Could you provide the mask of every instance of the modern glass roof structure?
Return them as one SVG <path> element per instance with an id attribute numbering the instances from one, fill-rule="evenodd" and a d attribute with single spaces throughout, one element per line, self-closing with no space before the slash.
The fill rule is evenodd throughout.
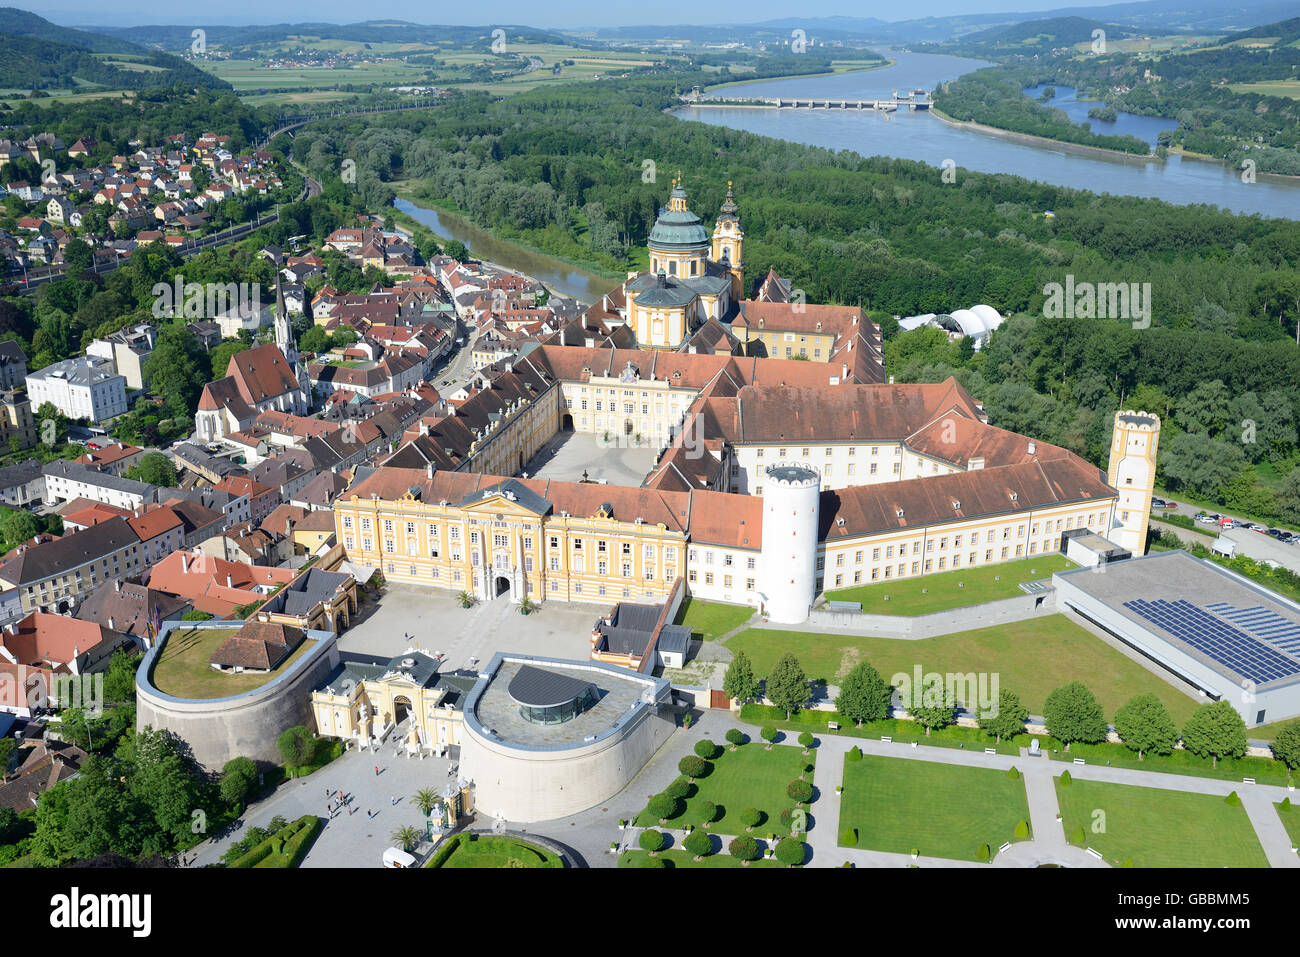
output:
<path id="1" fill-rule="evenodd" d="M 510 680 L 507 690 L 511 699 L 520 706 L 520 714 L 525 720 L 539 724 L 558 724 L 571 720 L 594 706 L 600 700 L 600 694 L 591 681 L 524 664 Z"/>

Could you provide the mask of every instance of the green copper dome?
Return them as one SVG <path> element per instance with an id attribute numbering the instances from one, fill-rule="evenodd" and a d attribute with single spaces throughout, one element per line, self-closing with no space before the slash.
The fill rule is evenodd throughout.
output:
<path id="1" fill-rule="evenodd" d="M 707 247 L 710 242 L 709 234 L 696 215 L 687 208 L 685 191 L 677 181 L 670 195 L 669 208 L 661 210 L 654 226 L 649 234 L 648 245 L 652 248 L 658 248 L 668 251 L 680 251 Z"/>

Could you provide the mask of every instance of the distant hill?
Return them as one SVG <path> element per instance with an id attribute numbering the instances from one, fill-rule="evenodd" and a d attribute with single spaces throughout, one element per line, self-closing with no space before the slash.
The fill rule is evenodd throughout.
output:
<path id="1" fill-rule="evenodd" d="M 29 11 L 10 7 L 0 7 L 0 33 L 16 36 L 33 37 L 68 46 L 101 53 L 140 53 L 139 48 L 123 40 L 54 24 Z"/>
<path id="2" fill-rule="evenodd" d="M 1031 20 L 1008 27 L 999 27 L 966 36 L 960 42 L 965 49 L 984 49 L 992 53 L 1044 53 L 1055 48 L 1068 47 L 1083 42 L 1091 42 L 1095 30 L 1103 30 L 1107 39 L 1116 39 L 1135 35 L 1132 30 L 1118 25 L 1080 17 L 1058 17 L 1054 18 Z"/>
<path id="3" fill-rule="evenodd" d="M 308 23 L 238 26 L 214 26 L 205 28 L 207 43 L 224 49 L 286 42 L 290 37 L 309 36 L 330 40 L 361 42 L 441 43 L 468 46 L 478 42 L 489 43 L 494 29 L 503 28 L 509 37 L 534 42 L 566 43 L 568 39 L 556 32 L 519 25 L 447 26 L 418 24 L 388 19 L 349 24 Z M 193 27 L 180 25 L 150 25 L 127 27 L 88 27 L 97 34 L 165 50 L 188 50 L 191 44 Z"/>
<path id="4" fill-rule="evenodd" d="M 188 87 L 231 89 L 229 84 L 176 57 L 142 47 L 124 40 L 55 25 L 32 13 L 14 8 L 0 8 L 0 77 L 5 87 L 38 90 L 63 89 L 140 89 L 168 87 L 178 83 Z"/>
<path id="5" fill-rule="evenodd" d="M 1227 36 L 1221 41 L 1225 44 L 1253 38 L 1278 38 L 1278 42 L 1274 47 L 1283 47 L 1300 40 L 1300 17 L 1255 27 L 1249 30 Z"/>

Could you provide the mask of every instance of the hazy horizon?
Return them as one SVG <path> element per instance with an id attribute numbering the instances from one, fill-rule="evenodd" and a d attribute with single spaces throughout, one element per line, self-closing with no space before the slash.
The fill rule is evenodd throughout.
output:
<path id="1" fill-rule="evenodd" d="M 124 8 L 86 8 L 83 0 L 51 1 L 36 9 L 14 4 L 62 26 L 219 25 L 225 26 L 307 22 L 345 24 L 389 18 L 427 25 L 482 25 L 498 23 L 553 29 L 579 30 L 588 27 L 602 27 L 686 24 L 705 26 L 727 23 L 714 8 L 683 0 L 671 0 L 657 6 L 658 16 L 650 16 L 642 5 L 617 5 L 581 0 L 544 6 L 522 0 L 504 0 L 474 8 L 458 7 L 432 14 L 429 4 L 401 0 L 386 6 L 381 17 L 373 11 L 358 14 L 356 3 L 322 0 L 305 13 L 299 5 L 278 6 L 241 0 L 222 5 L 220 14 L 179 15 L 175 3 L 147 0 Z M 832 17 L 875 18 L 889 22 L 964 14 L 1043 12 L 1073 6 L 1114 5 L 1132 0 L 1093 4 L 1055 0 L 989 0 L 973 11 L 965 0 L 926 0 L 910 6 L 884 2 L 791 4 L 785 0 L 751 0 L 736 23 L 753 23 L 797 17 L 811 19 Z"/>

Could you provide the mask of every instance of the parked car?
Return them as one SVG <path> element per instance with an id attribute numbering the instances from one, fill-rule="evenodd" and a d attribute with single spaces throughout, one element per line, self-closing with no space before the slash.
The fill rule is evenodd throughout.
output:
<path id="1" fill-rule="evenodd" d="M 1216 513 L 1201 513 L 1194 517 L 1197 523 L 1209 525 L 1214 525 L 1220 523 L 1221 516 Z"/>
<path id="2" fill-rule="evenodd" d="M 1221 517 L 1218 523 L 1221 529 L 1229 529 L 1238 527 L 1240 524 L 1237 520 L 1227 517 Z"/>
<path id="3" fill-rule="evenodd" d="M 1275 528 L 1269 528 L 1265 530 L 1265 534 L 1275 538 L 1279 538 L 1282 534 L 1282 530 Z"/>
<path id="4" fill-rule="evenodd" d="M 1163 500 L 1163 504 L 1159 507 L 1166 509 L 1176 509 L 1179 504 L 1171 500 Z"/>
<path id="5" fill-rule="evenodd" d="M 1153 497 L 1152 502 L 1152 508 L 1165 508 L 1165 500 L 1157 497 Z"/>

